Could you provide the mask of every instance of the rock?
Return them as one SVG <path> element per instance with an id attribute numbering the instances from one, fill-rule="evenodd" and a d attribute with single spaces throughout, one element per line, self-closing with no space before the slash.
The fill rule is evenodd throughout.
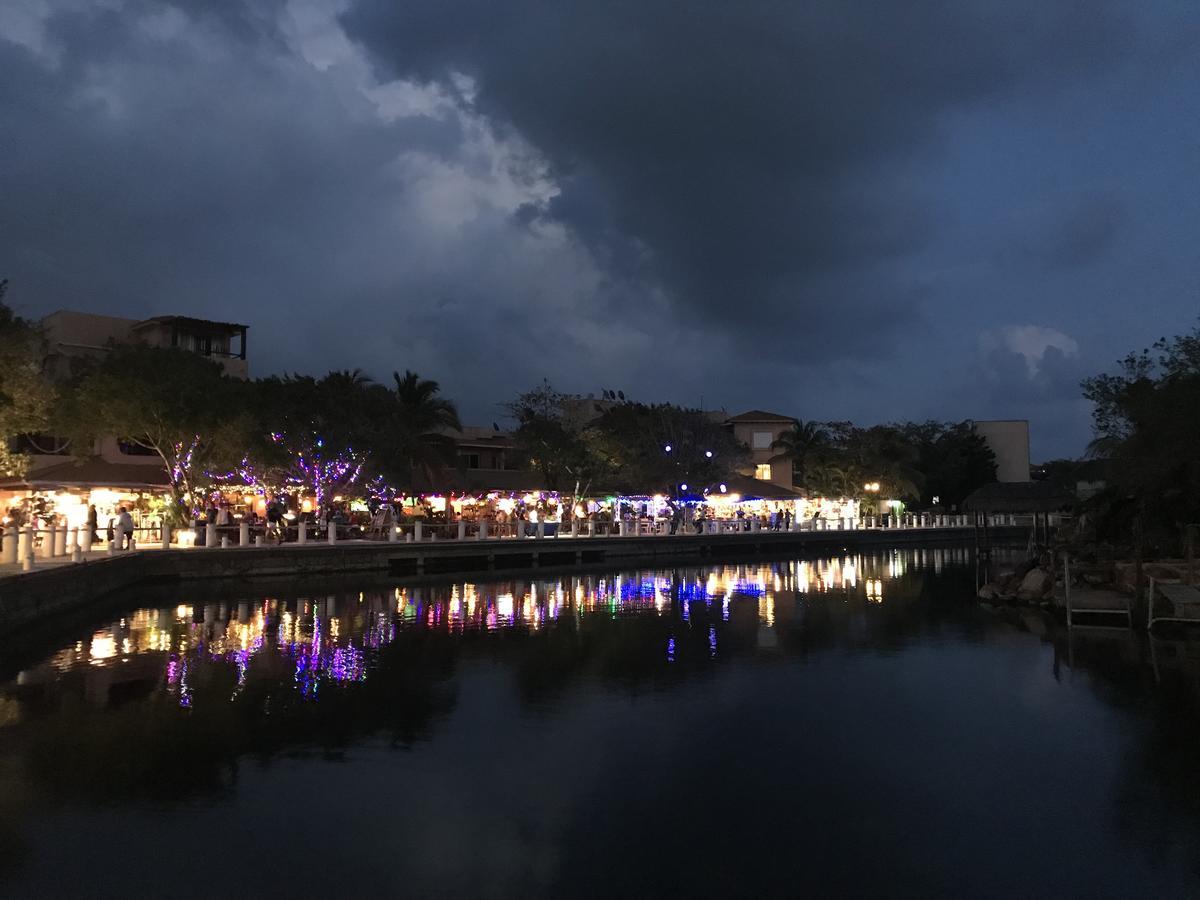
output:
<path id="1" fill-rule="evenodd" d="M 1022 581 L 1029 572 L 1035 568 L 1037 564 L 1035 560 L 1029 559 L 1017 566 L 1012 576 L 1019 581 Z"/>
<path id="2" fill-rule="evenodd" d="M 1024 601 L 1039 601 L 1053 591 L 1053 579 L 1050 573 L 1040 568 L 1030 569 L 1023 579 L 1017 592 L 1017 599 Z"/>
<path id="3" fill-rule="evenodd" d="M 979 599 L 987 601 L 992 601 L 996 600 L 998 596 L 998 592 L 995 585 L 991 583 L 987 583 L 980 588 L 977 595 Z"/>

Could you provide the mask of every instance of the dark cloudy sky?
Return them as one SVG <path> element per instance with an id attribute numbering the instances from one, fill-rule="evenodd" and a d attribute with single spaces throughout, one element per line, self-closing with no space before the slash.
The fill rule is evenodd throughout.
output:
<path id="1" fill-rule="evenodd" d="M 134 316 L 180 313 L 248 323 L 254 372 L 359 367 L 380 378 L 406 366 L 441 381 L 471 420 L 490 424 L 500 401 L 546 376 L 563 391 L 618 389 L 640 399 L 771 410 L 817 419 L 1031 418 L 1036 458 L 1080 452 L 1089 434 L 1077 381 L 1159 336 L 1188 330 L 1200 312 L 1200 10 L 1195 0 L 907 0 L 897 3 L 608 0 L 209 0 L 3 0 L 0 4 L 0 276 L 12 280 L 10 302 L 28 316 L 65 308 Z"/>

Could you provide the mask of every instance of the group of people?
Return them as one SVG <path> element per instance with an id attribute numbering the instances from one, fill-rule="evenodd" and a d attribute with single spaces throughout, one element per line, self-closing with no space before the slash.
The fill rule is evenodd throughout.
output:
<path id="1" fill-rule="evenodd" d="M 228 502 L 215 498 L 211 498 L 205 510 L 203 525 L 214 525 L 220 537 L 222 530 L 232 530 L 243 522 L 248 523 L 252 530 L 262 529 L 267 542 L 280 543 L 286 539 L 285 523 L 289 510 L 285 497 L 273 496 L 266 499 L 264 512 L 260 515 L 252 506 L 240 519 L 236 517 Z M 306 518 L 311 521 L 311 515 Z"/>
<path id="2" fill-rule="evenodd" d="M 123 505 L 108 517 L 105 529 L 105 541 L 116 550 L 132 549 L 134 545 L 135 524 L 130 510 Z M 56 515 L 39 516 L 31 514 L 20 505 L 8 508 L 5 518 L 7 524 L 6 533 L 15 533 L 27 525 L 36 530 L 41 531 L 49 529 L 51 525 L 62 525 L 61 517 Z M 90 504 L 88 508 L 85 528 L 89 538 L 88 545 L 95 546 L 101 542 L 99 527 L 100 516 L 95 504 Z M 80 541 L 82 545 L 83 539 L 81 534 Z"/>

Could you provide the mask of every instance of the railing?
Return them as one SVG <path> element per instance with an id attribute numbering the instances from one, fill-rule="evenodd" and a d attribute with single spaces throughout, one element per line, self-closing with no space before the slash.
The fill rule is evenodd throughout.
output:
<path id="1" fill-rule="evenodd" d="M 723 535 L 750 533 L 781 533 L 956 529 L 972 528 L 985 521 L 989 527 L 1029 526 L 1032 516 L 954 514 L 950 515 L 904 514 L 897 516 L 854 519 L 778 519 L 774 524 L 757 519 L 704 519 L 678 523 L 646 517 L 618 520 L 575 520 L 569 523 L 495 522 L 488 520 L 441 522 L 416 521 L 389 525 L 354 524 L 333 522 L 322 525 L 307 521 L 259 524 L 246 522 L 223 525 L 196 523 L 192 528 L 174 529 L 166 524 L 136 526 L 129 536 L 115 530 L 109 540 L 107 529 L 97 529 L 96 540 L 88 528 L 9 526 L 0 533 L 0 565 L 19 565 L 27 572 L 35 567 L 38 559 L 79 561 L 101 549 L 109 556 L 132 549 L 208 548 L 213 549 L 259 546 L 330 544 L 349 541 L 366 542 L 423 543 L 445 541 L 586 539 L 591 537 L 668 538 L 672 536 Z M 1052 518 L 1052 527 L 1062 521 Z"/>

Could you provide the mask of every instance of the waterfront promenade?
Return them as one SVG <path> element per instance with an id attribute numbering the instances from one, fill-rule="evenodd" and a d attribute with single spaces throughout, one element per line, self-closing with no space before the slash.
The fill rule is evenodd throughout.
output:
<path id="1" fill-rule="evenodd" d="M 403 576 L 565 567 L 602 564 L 688 564 L 720 559 L 759 558 L 794 552 L 835 552 L 864 548 L 972 543 L 977 533 L 974 524 L 929 522 L 909 526 L 780 531 L 733 530 L 680 534 L 626 534 L 559 536 L 493 536 L 490 532 L 449 540 L 423 531 L 376 540 L 329 538 L 272 545 L 179 548 L 148 545 L 129 551 L 94 551 L 36 560 L 28 571 L 10 563 L 0 574 L 0 630 L 9 630 L 82 608 L 97 598 L 148 583 L 177 581 L 381 573 Z M 998 520 L 988 524 L 996 539 L 1019 540 L 1028 535 L 1027 525 Z"/>

